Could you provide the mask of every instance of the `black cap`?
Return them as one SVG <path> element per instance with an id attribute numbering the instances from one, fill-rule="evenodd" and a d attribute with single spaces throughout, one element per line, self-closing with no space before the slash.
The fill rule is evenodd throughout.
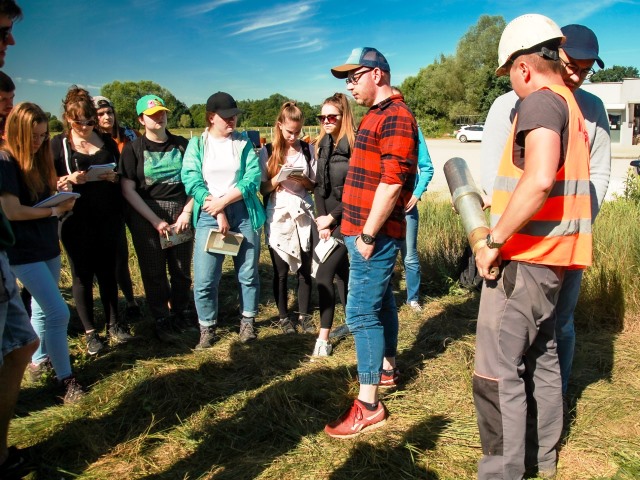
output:
<path id="1" fill-rule="evenodd" d="M 576 60 L 594 60 L 600 68 L 604 68 L 604 63 L 599 56 L 599 44 L 595 33 L 587 27 L 582 25 L 572 24 L 561 28 L 562 33 L 566 36 L 566 41 L 561 47 L 568 56 Z"/>
<path id="2" fill-rule="evenodd" d="M 206 111 L 216 113 L 223 118 L 228 118 L 239 114 L 242 112 L 238 107 L 236 102 L 232 96 L 224 92 L 217 92 L 209 97 L 206 104 Z"/>

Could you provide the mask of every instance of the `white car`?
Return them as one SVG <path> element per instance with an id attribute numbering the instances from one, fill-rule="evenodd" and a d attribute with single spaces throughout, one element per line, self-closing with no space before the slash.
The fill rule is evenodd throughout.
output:
<path id="1" fill-rule="evenodd" d="M 460 142 L 465 143 L 469 141 L 482 141 L 483 132 L 484 128 L 482 125 L 472 125 L 470 126 L 462 126 L 456 133 L 456 137 Z"/>

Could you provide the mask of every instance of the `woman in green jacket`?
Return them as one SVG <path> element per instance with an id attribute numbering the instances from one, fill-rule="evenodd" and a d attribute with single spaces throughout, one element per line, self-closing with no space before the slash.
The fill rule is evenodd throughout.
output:
<path id="1" fill-rule="evenodd" d="M 240 325 L 240 339 L 243 343 L 255 339 L 254 320 L 257 313 L 260 287 L 258 268 L 260 249 L 260 229 L 265 219 L 264 211 L 257 196 L 261 175 L 259 161 L 248 138 L 235 131 L 239 110 L 233 97 L 222 91 L 209 96 L 206 106 L 207 127 L 204 133 L 190 141 L 185 154 L 181 176 L 188 195 L 194 198 L 193 222 L 196 228 L 194 255 L 194 298 L 200 326 L 201 337 L 196 349 L 210 348 L 216 340 L 215 332 L 218 316 L 218 293 L 224 255 L 205 250 L 210 231 L 215 229 L 225 235 L 229 232 L 241 233 L 244 237 L 237 255 L 233 257 L 234 267 L 240 287 L 240 310 L 242 317 Z"/>

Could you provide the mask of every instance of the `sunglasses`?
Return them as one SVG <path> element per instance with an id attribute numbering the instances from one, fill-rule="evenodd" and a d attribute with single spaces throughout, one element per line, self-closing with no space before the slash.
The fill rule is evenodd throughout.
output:
<path id="1" fill-rule="evenodd" d="M 336 124 L 338 120 L 341 115 L 337 114 L 330 114 L 328 115 L 317 115 L 316 117 L 320 123 L 324 123 L 325 121 L 330 124 Z"/>
<path id="2" fill-rule="evenodd" d="M 83 121 L 75 120 L 70 121 L 74 124 L 82 126 L 91 127 L 96 125 L 96 121 L 94 120 L 87 120 Z"/>
<path id="3" fill-rule="evenodd" d="M 0 42 L 5 43 L 6 43 L 8 39 L 12 32 L 12 26 L 10 27 L 4 27 L 0 28 Z"/>

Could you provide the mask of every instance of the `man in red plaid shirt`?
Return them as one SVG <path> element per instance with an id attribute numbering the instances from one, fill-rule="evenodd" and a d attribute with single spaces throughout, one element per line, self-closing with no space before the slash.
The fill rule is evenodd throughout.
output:
<path id="1" fill-rule="evenodd" d="M 397 310 L 390 282 L 397 255 L 406 230 L 405 207 L 412 194 L 417 169 L 418 129 L 414 116 L 405 104 L 401 95 L 393 95 L 390 80 L 390 68 L 384 56 L 377 49 L 365 47 L 354 49 L 344 65 L 334 67 L 331 71 L 336 78 L 346 79 L 347 87 L 358 104 L 371 107 L 359 127 L 342 196 L 343 212 L 341 228 L 350 258 L 349 288 L 346 309 L 346 322 L 355 339 L 360 387 L 358 397 L 348 411 L 335 421 L 325 426 L 325 432 L 332 437 L 349 438 L 384 425 L 388 414 L 384 406 L 378 399 L 378 387 L 394 387 L 399 379 L 395 363 L 398 331 Z"/>

